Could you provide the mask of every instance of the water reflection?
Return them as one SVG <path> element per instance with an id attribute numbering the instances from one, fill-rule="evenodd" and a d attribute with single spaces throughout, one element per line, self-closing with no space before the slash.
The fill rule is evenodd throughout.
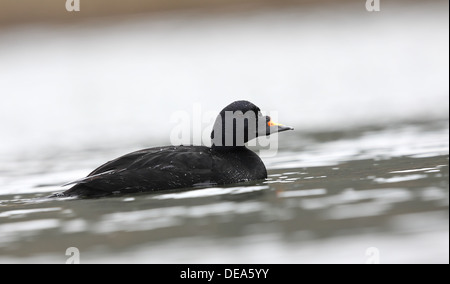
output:
<path id="1" fill-rule="evenodd" d="M 447 262 L 449 255 L 442 252 L 442 247 L 448 240 L 448 208 L 449 204 L 448 173 L 448 127 L 440 122 L 443 128 L 436 127 L 434 132 L 424 132 L 412 126 L 406 126 L 405 136 L 392 148 L 377 146 L 363 141 L 376 140 L 378 145 L 384 145 L 396 137 L 391 130 L 380 129 L 377 133 L 363 131 L 349 139 L 344 133 L 337 134 L 335 140 L 315 141 L 316 133 L 304 134 L 315 142 L 298 149 L 283 144 L 278 156 L 265 160 L 269 174 L 267 180 L 236 185 L 179 190 L 84 200 L 73 198 L 45 198 L 51 193 L 62 189 L 59 184 L 78 176 L 86 162 L 79 159 L 80 163 L 55 158 L 54 162 L 63 164 L 60 171 L 30 175 L 27 166 L 19 179 L 3 177 L 0 206 L 0 262 L 64 262 L 66 248 L 76 246 L 81 252 L 83 262 L 243 262 L 349 262 L 364 263 L 364 249 L 374 245 L 380 248 L 385 262 Z M 411 245 L 424 248 L 412 254 L 407 251 Z M 88 151 L 84 155 L 89 158 L 92 153 Z M 116 153 L 103 153 L 108 157 Z"/>
<path id="2" fill-rule="evenodd" d="M 192 190 L 184 192 L 177 193 L 165 194 L 157 195 L 152 198 L 156 199 L 174 199 L 193 198 L 197 198 L 209 196 L 217 196 L 227 194 L 233 195 L 254 192 L 269 189 L 269 186 L 253 186 L 243 187 L 242 185 L 238 187 L 227 187 L 223 188 L 219 187 L 209 188 L 204 189 Z"/>

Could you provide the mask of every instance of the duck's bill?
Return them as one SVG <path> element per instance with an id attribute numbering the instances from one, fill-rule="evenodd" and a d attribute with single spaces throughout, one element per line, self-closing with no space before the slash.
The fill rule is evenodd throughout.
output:
<path id="1" fill-rule="evenodd" d="M 277 132 L 281 132 L 289 130 L 294 130 L 294 128 L 290 126 L 280 125 L 276 126 L 278 127 Z"/>
<path id="2" fill-rule="evenodd" d="M 270 132 L 273 133 L 281 132 L 289 130 L 294 130 L 294 128 L 289 126 L 288 126 L 273 122 L 271 119 L 268 123 L 268 127 L 269 126 L 271 130 Z"/>

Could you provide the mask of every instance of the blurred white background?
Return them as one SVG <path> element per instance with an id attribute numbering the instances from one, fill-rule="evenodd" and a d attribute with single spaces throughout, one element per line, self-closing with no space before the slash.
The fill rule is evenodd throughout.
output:
<path id="1" fill-rule="evenodd" d="M 169 118 L 174 111 L 192 111 L 194 103 L 200 103 L 204 111 L 218 110 L 234 100 L 248 99 L 267 111 L 278 111 L 280 122 L 295 126 L 297 130 L 334 129 L 449 118 L 449 46 L 448 1 L 382 3 L 380 12 L 367 12 L 363 2 L 349 2 L 269 8 L 239 9 L 207 12 L 194 9 L 120 17 L 90 18 L 61 25 L 53 23 L 39 23 L 8 26 L 0 30 L 0 125 L 1 141 L 0 154 L 32 153 L 45 149 L 74 149 L 104 144 L 127 143 L 132 136 L 131 141 L 147 141 L 149 146 L 167 143 L 173 126 Z"/>

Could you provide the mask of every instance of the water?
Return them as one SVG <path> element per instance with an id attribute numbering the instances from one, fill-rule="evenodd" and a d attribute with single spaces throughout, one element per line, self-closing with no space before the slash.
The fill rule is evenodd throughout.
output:
<path id="1" fill-rule="evenodd" d="M 195 12 L 157 15 L 133 19 L 83 23 L 65 27 L 37 26 L 0 31 L 0 82 L 2 87 L 0 111 L 0 262 L 39 263 L 45 262 L 64 263 L 69 257 L 65 251 L 73 246 L 79 250 L 81 263 L 113 262 L 142 263 L 449 263 L 449 188 L 448 55 L 448 3 L 396 7 L 383 2 L 383 11 L 376 16 L 353 6 L 283 10 L 207 15 Z M 279 134 L 277 155 L 263 158 L 269 173 L 268 180 L 220 187 L 189 189 L 87 200 L 45 198 L 52 193 L 64 190 L 60 185 L 84 176 L 97 166 L 120 155 L 146 147 L 169 144 L 169 137 L 174 125 L 170 118 L 177 111 L 194 112 L 197 102 L 204 112 L 215 112 L 235 99 L 248 99 L 267 111 L 278 111 L 279 122 L 294 126 L 296 130 Z"/>
<path id="2" fill-rule="evenodd" d="M 87 200 L 71 199 L 48 200 L 45 196 L 62 188 L 58 186 L 73 177 L 93 155 L 91 151 L 74 154 L 78 159 L 68 159 L 64 156 L 46 157 L 41 161 L 31 161 L 30 168 L 23 168 L 23 176 L 3 178 L 0 208 L 0 261 L 5 262 L 49 262 L 64 263 L 68 257 L 65 253 L 68 247 L 79 248 L 81 262 L 184 263 L 212 262 L 217 263 L 361 263 L 367 262 L 366 250 L 370 247 L 377 247 L 382 263 L 448 262 L 448 208 L 449 204 L 448 167 L 448 121 L 436 121 L 419 125 L 404 125 L 391 129 L 375 129 L 333 133 L 286 133 L 278 156 L 265 159 L 269 174 L 268 180 L 237 185 L 124 196 Z M 28 172 L 35 168 L 35 164 L 57 164 L 60 170 Z M 10 161 L 12 168 L 26 166 L 23 160 Z M 109 159 L 116 150 L 95 155 Z M 298 146 L 291 142 L 301 138 L 310 142 Z"/>

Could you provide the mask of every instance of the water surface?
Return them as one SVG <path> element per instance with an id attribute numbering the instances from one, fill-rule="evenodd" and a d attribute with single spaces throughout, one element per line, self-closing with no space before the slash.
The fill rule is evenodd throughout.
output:
<path id="1" fill-rule="evenodd" d="M 308 133 L 287 133 L 277 156 L 265 159 L 269 174 L 268 180 L 228 186 L 188 189 L 86 200 L 69 198 L 47 199 L 48 194 L 62 189 L 59 185 L 81 174 L 88 164 L 94 164 L 102 157 L 106 162 L 119 148 L 102 153 L 86 151 L 51 157 L 38 161 L 8 161 L 14 176 L 2 178 L 0 202 L 0 262 L 47 262 L 64 263 L 68 257 L 65 253 L 68 247 L 79 248 L 81 262 L 174 263 L 364 263 L 369 260 L 365 250 L 371 247 L 378 248 L 381 263 L 436 263 L 448 262 L 448 217 L 449 195 L 448 172 L 448 121 L 435 121 L 425 124 L 403 125 L 390 129 L 363 129 L 348 132 Z M 55 166 L 36 171 L 35 164 Z M 305 142 L 300 144 L 292 143 L 301 137 Z"/>

